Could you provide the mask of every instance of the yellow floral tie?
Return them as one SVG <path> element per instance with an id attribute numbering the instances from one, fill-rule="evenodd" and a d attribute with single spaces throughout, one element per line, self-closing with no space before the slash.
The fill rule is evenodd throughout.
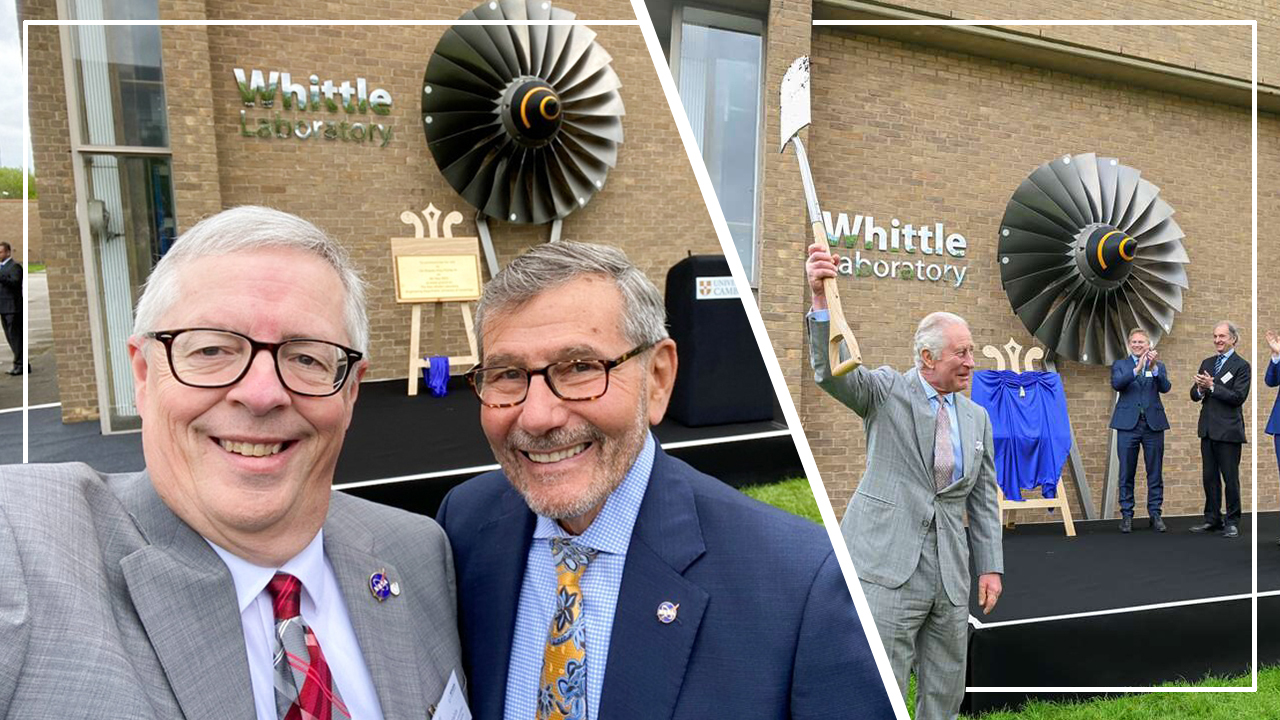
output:
<path id="1" fill-rule="evenodd" d="M 585 651 L 585 624 L 582 614 L 582 597 L 580 581 L 585 568 L 596 556 L 598 551 L 576 542 L 573 538 L 551 538 L 551 549 L 556 562 L 558 579 L 554 611 L 547 638 L 537 704 L 536 720 L 585 720 L 587 716 L 587 661 Z"/>

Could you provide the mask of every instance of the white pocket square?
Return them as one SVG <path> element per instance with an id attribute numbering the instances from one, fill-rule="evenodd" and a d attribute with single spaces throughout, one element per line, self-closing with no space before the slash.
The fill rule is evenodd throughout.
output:
<path id="1" fill-rule="evenodd" d="M 975 444 L 975 451 L 982 452 L 984 448 L 983 442 L 981 440 L 977 440 Z"/>

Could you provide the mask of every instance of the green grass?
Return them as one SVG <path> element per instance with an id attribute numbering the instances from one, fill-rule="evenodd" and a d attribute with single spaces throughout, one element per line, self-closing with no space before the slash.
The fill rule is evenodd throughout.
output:
<path id="1" fill-rule="evenodd" d="M 744 487 L 741 492 L 751 497 L 788 512 L 808 519 L 819 524 L 823 523 L 818 508 L 807 478 L 793 478 L 770 484 Z"/>
<path id="2" fill-rule="evenodd" d="M 45 263 L 31 263 L 27 268 L 28 273 L 32 273 L 45 272 L 46 268 Z"/>
<path id="3" fill-rule="evenodd" d="M 1017 712 L 1001 712 L 978 716 L 960 716 L 969 720 L 1226 720 L 1280 718 L 1280 666 L 1260 669 L 1258 693 L 1145 693 L 1089 701 L 1054 703 L 1033 701 L 1025 705 Z M 1249 686 L 1250 676 L 1228 678 L 1210 678 L 1197 683 L 1170 683 L 1165 686 L 1196 687 L 1218 687 Z M 913 676 L 909 687 L 908 706 L 914 717 L 915 681 Z"/>

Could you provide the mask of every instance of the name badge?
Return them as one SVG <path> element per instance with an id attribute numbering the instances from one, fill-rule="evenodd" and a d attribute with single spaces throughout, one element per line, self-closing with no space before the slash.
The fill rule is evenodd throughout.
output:
<path id="1" fill-rule="evenodd" d="M 1220 380 L 1222 383 L 1226 383 L 1230 381 L 1233 376 L 1232 373 L 1228 372 L 1221 377 Z"/>
<path id="2" fill-rule="evenodd" d="M 436 707 L 434 712 L 431 716 L 433 720 L 472 720 L 472 716 L 457 678 L 456 671 L 451 672 L 449 681 Z"/>
<path id="3" fill-rule="evenodd" d="M 1149 370 L 1145 372 L 1145 377 L 1150 378 L 1154 377 L 1154 373 Z"/>

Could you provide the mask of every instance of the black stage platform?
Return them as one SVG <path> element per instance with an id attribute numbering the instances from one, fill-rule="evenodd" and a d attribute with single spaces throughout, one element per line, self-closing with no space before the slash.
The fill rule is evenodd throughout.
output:
<path id="1" fill-rule="evenodd" d="M 1024 525 L 1004 532 L 1004 593 L 992 615 L 983 616 L 976 602 L 976 585 L 970 601 L 971 626 L 965 713 L 976 714 L 1020 705 L 1030 697 L 1049 700 L 1089 696 L 1088 688 L 1135 688 L 1182 680 L 1195 681 L 1208 676 L 1247 675 L 1251 656 L 1251 518 L 1246 514 L 1238 540 L 1191 533 L 1188 528 L 1202 521 L 1200 517 L 1165 518 L 1170 531 L 1162 535 L 1147 528 L 1145 518 L 1136 519 L 1134 533 L 1121 535 L 1117 520 L 1076 522 L 1077 538 L 1066 538 L 1060 524 Z M 1280 549 L 1275 545 L 1280 513 L 1259 513 L 1258 570 L 1259 663 L 1265 665 L 1280 662 Z M 1082 692 L 983 692 L 978 688 L 1034 688 L 1078 688 Z"/>
<path id="2" fill-rule="evenodd" d="M 363 383 L 338 465 L 336 487 L 361 497 L 431 515 L 452 486 L 474 475 L 497 467 L 480 426 L 478 400 L 461 378 L 453 378 L 445 398 L 433 398 L 423 389 L 417 397 L 408 397 L 404 380 Z M 660 444 L 669 453 L 734 486 L 772 482 L 805 474 L 782 414 L 775 401 L 773 420 L 692 428 L 667 419 L 653 430 Z M 104 472 L 136 471 L 143 468 L 140 433 L 101 436 L 97 422 L 62 425 L 57 406 L 30 411 L 29 452 L 30 462 L 86 462 Z M 21 462 L 21 412 L 0 413 L 0 464 Z"/>

